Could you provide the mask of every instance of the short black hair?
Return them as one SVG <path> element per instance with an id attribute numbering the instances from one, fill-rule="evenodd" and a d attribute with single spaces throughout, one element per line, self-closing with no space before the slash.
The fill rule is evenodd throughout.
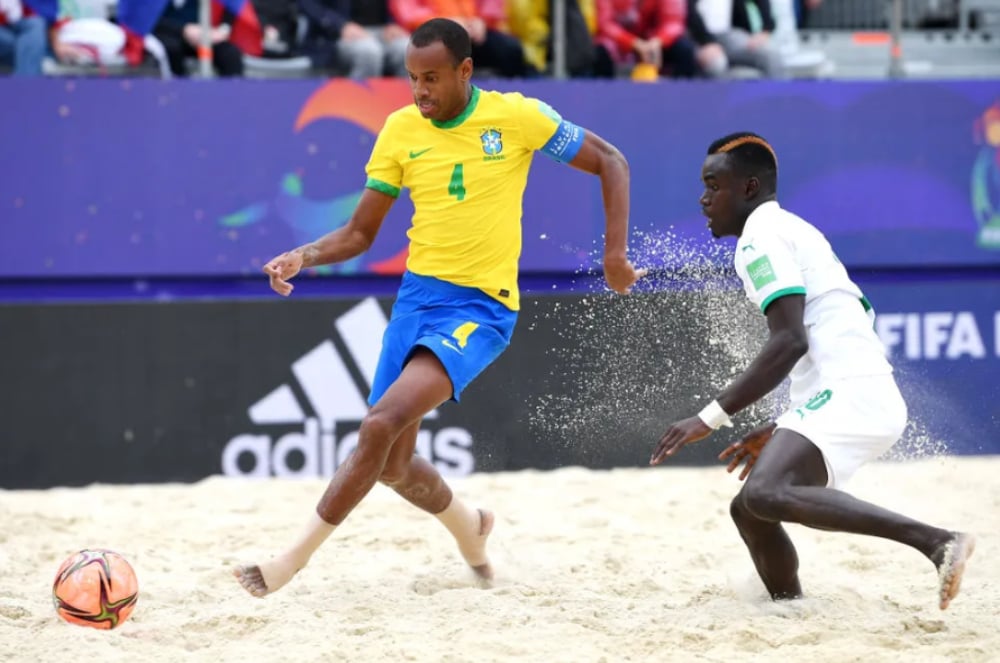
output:
<path id="1" fill-rule="evenodd" d="M 708 148 L 708 155 L 714 154 L 725 153 L 735 168 L 748 175 L 752 175 L 776 183 L 777 175 L 777 160 L 774 150 L 766 140 L 757 134 L 750 132 L 736 132 L 715 140 Z"/>
<path id="2" fill-rule="evenodd" d="M 437 42 L 442 42 L 451 55 L 455 66 L 457 66 L 467 58 L 471 57 L 472 45 L 468 31 L 460 24 L 452 20 L 444 18 L 434 18 L 425 22 L 415 29 L 410 38 L 410 42 L 414 47 L 422 48 Z"/>

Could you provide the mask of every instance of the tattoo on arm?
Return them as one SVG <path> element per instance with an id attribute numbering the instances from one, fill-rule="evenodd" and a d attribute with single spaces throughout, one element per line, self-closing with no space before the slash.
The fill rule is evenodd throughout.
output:
<path id="1" fill-rule="evenodd" d="M 315 243 L 309 243 L 300 248 L 300 252 L 303 258 L 303 268 L 309 268 L 319 265 L 320 252 Z"/>

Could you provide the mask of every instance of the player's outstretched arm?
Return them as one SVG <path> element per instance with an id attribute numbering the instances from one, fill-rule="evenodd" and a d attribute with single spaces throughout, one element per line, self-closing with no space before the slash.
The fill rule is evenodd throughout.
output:
<path id="1" fill-rule="evenodd" d="M 775 299 L 765 310 L 769 331 L 769 338 L 762 349 L 751 363 L 716 399 L 728 415 L 737 413 L 774 390 L 788 375 L 796 363 L 808 350 L 808 339 L 804 323 L 805 295 L 792 294 Z"/>
<path id="2" fill-rule="evenodd" d="M 366 188 L 348 223 L 315 241 L 275 257 L 262 268 L 269 277 L 272 289 L 284 296 L 288 296 L 295 287 L 288 281 L 298 274 L 301 269 L 344 261 L 362 254 L 371 246 L 385 218 L 396 198 L 381 192 Z"/>
<path id="3" fill-rule="evenodd" d="M 599 177 L 601 182 L 606 222 L 604 261 L 605 278 L 612 289 L 621 294 L 628 293 L 636 280 L 644 275 L 647 270 L 636 270 L 628 259 L 627 254 L 628 225 L 630 198 L 630 175 L 627 160 L 617 148 L 589 130 L 585 130 L 584 143 L 569 164 L 574 167 Z"/>
<path id="4" fill-rule="evenodd" d="M 735 414 L 773 390 L 787 377 L 794 365 L 808 350 L 808 340 L 803 320 L 805 301 L 804 295 L 795 294 L 778 298 L 767 307 L 766 314 L 769 330 L 769 339 L 747 369 L 728 386 L 717 399 L 697 415 L 672 424 L 655 447 L 650 459 L 650 464 L 657 465 L 686 445 L 707 437 L 715 429 L 722 425 L 729 425 L 729 416 Z"/>

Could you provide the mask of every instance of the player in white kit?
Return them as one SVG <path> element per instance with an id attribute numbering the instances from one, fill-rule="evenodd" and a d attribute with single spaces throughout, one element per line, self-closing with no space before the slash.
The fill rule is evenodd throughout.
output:
<path id="1" fill-rule="evenodd" d="M 740 477 L 747 479 L 729 510 L 772 599 L 801 598 L 796 550 L 780 523 L 791 522 L 821 529 L 884 537 L 914 547 L 937 566 L 939 582 L 939 607 L 944 610 L 958 593 L 967 558 L 973 553 L 975 541 L 971 535 L 930 526 L 857 499 L 839 489 L 863 464 L 878 457 L 897 441 L 906 425 L 907 409 L 873 326 L 874 312 L 858 287 L 853 283 L 824 236 L 806 221 L 780 207 L 776 199 L 777 161 L 771 146 L 757 134 L 736 132 L 711 144 L 701 172 L 705 188 L 700 201 L 713 237 L 737 236 L 734 263 L 749 299 L 766 315 L 770 338 L 748 368 L 696 416 L 672 424 L 658 444 L 649 463 L 655 464 L 724 425 L 731 426 L 730 417 L 766 395 L 790 377 L 790 407 L 775 421 L 755 429 L 723 451 L 719 459 L 730 458 L 729 472 L 746 462 Z"/>

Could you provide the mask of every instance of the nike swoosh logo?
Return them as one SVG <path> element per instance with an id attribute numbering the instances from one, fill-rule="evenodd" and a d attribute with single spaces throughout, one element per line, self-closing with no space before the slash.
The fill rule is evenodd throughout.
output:
<path id="1" fill-rule="evenodd" d="M 443 339 L 441 344 L 455 351 L 460 354 L 464 354 L 461 349 L 460 349 L 446 339 Z"/>
<path id="2" fill-rule="evenodd" d="M 409 159 L 415 159 L 429 151 L 434 148 L 430 147 L 423 150 L 417 151 L 409 151 Z"/>

